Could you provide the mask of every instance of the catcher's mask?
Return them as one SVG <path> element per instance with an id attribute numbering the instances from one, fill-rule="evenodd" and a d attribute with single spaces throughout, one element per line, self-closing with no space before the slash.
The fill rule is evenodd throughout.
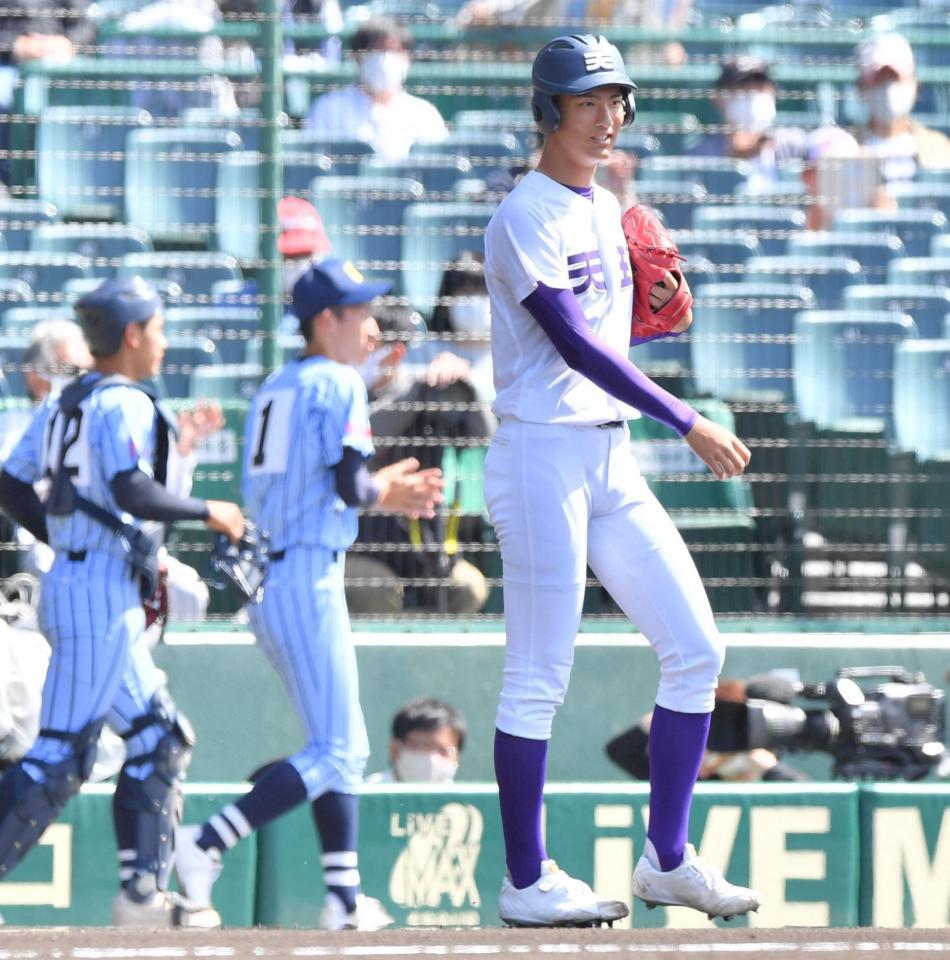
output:
<path id="1" fill-rule="evenodd" d="M 210 557 L 208 583 L 214 589 L 227 592 L 235 601 L 238 608 L 250 601 L 260 600 L 269 563 L 267 534 L 250 521 L 246 521 L 243 535 L 237 544 L 232 544 L 225 534 L 220 533 L 216 535 Z"/>
<path id="2" fill-rule="evenodd" d="M 560 111 L 556 97 L 562 94 L 578 95 L 602 86 L 618 86 L 624 89 L 624 126 L 632 125 L 635 115 L 635 104 L 632 92 L 637 87 L 627 74 L 621 52 L 603 36 L 585 35 L 561 36 L 548 43 L 537 55 L 532 66 L 532 112 L 539 130 L 546 135 L 554 134 L 560 123 Z"/>

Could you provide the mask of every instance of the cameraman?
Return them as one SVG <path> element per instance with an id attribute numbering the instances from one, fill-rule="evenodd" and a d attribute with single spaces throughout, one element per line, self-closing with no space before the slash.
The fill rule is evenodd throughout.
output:
<path id="1" fill-rule="evenodd" d="M 797 782 L 810 781 L 810 777 L 786 764 L 771 750 L 759 747 L 750 749 L 726 752 L 706 750 L 699 773 L 699 780 L 734 782 Z M 711 739 L 716 728 L 727 731 L 736 721 L 736 707 L 753 698 L 783 701 L 787 695 L 784 682 L 772 676 L 766 675 L 748 680 L 720 678 L 715 695 L 715 702 L 711 724 Z M 652 713 L 647 713 L 632 727 L 619 734 L 608 742 L 605 749 L 609 758 L 636 779 L 649 780 L 649 766 L 648 743 Z"/>

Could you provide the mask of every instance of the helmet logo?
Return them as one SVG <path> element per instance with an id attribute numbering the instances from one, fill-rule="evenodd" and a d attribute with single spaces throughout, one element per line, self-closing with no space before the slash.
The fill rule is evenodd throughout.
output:
<path id="1" fill-rule="evenodd" d="M 615 68 L 614 49 L 608 44 L 604 44 L 599 48 L 584 54 L 585 67 L 588 73 L 600 70 L 611 70 Z"/>

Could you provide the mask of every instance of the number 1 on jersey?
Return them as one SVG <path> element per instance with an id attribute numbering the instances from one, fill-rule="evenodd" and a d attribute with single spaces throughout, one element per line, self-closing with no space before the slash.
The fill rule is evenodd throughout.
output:
<path id="1" fill-rule="evenodd" d="M 251 437 L 251 448 L 254 452 L 249 463 L 249 472 L 253 474 L 264 473 L 281 473 L 285 471 L 289 455 L 291 418 L 295 397 L 295 391 L 288 389 L 274 391 L 261 395 L 253 411 L 254 422 Z"/>

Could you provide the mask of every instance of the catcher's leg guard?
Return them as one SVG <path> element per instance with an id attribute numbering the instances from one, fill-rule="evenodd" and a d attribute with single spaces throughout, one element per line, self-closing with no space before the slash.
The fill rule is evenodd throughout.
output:
<path id="1" fill-rule="evenodd" d="M 146 897 L 158 890 L 166 891 L 172 860 L 175 828 L 181 819 L 182 808 L 181 787 L 195 741 L 193 730 L 184 715 L 176 711 L 170 699 L 163 690 L 152 698 L 149 712 L 134 723 L 126 738 L 134 735 L 151 725 L 158 725 L 162 732 L 159 742 L 150 753 L 128 758 L 120 773 L 113 801 L 114 807 L 132 811 L 135 818 L 135 852 L 133 860 L 122 863 L 123 886 L 134 896 Z M 145 776 L 135 776 L 137 767 L 146 769 Z"/>
<path id="2" fill-rule="evenodd" d="M 4 879 L 37 842 L 47 827 L 59 814 L 90 774 L 95 758 L 95 747 L 104 721 L 100 720 L 89 724 L 77 733 L 43 729 L 39 736 L 64 741 L 70 746 L 69 754 L 58 762 L 49 762 L 28 756 L 22 759 L 9 770 L 0 784 L 0 879 Z M 24 768 L 27 764 L 42 771 L 43 780 L 35 780 Z"/>

